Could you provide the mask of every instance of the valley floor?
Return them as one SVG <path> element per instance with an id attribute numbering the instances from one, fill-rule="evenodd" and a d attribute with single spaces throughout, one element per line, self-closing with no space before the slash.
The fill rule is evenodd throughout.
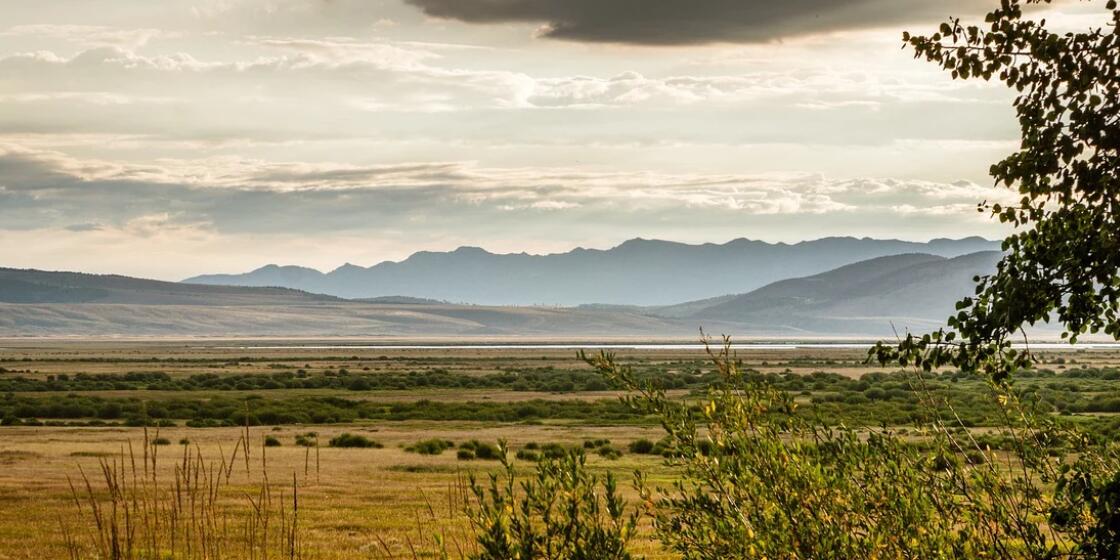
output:
<path id="1" fill-rule="evenodd" d="M 0 511 L 0 559 L 66 558 L 66 534 L 89 535 L 89 515 L 74 504 L 71 483 L 82 489 L 83 472 L 97 490 L 100 463 L 142 452 L 145 438 L 166 440 L 152 449 L 159 455 L 158 476 L 171 478 L 187 448 L 213 463 L 230 456 L 249 424 L 250 462 L 233 470 L 233 486 L 246 489 L 262 482 L 264 472 L 279 493 L 298 486 L 301 529 L 309 559 L 411 557 L 433 550 L 437 528 L 458 548 L 470 546 L 462 505 L 466 476 L 496 471 L 496 461 L 458 459 L 455 447 L 431 456 L 404 449 L 433 438 L 461 445 L 476 439 L 486 445 L 505 440 L 513 452 L 550 444 L 586 448 L 592 469 L 617 473 L 624 482 L 636 468 L 667 484 L 674 472 L 660 456 L 631 452 L 630 443 L 644 438 L 655 442 L 663 435 L 654 421 L 621 407 L 614 392 L 568 349 L 418 349 L 286 347 L 273 341 L 234 344 L 196 341 L 8 340 L 0 346 Z M 897 374 L 864 364 L 864 350 L 845 348 L 746 349 L 739 352 L 747 369 L 796 394 L 806 407 L 855 424 L 908 426 L 908 397 Z M 1048 351 L 1040 356 L 1040 373 L 1021 382 L 1064 416 L 1102 430 L 1115 429 L 1112 415 L 1120 410 L 1120 350 Z M 711 371 L 701 349 L 621 349 L 616 352 L 640 376 L 666 385 L 680 398 L 700 398 Z M 983 393 L 982 382 L 948 375 L 935 380 L 948 394 L 962 397 L 963 412 L 982 434 L 987 411 L 968 395 Z M 382 448 L 333 448 L 327 442 L 345 432 L 378 442 Z M 314 446 L 297 446 L 297 437 L 315 431 Z M 534 462 L 517 458 L 516 468 L 529 473 Z M 637 499 L 629 484 L 620 484 L 633 504 Z M 644 540 L 638 548 L 651 554 L 655 544 Z M 262 447 L 265 437 L 275 438 L 278 447 Z"/>

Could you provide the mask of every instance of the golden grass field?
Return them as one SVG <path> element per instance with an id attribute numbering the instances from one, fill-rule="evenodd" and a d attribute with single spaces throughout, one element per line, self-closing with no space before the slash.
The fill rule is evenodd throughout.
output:
<path id="1" fill-rule="evenodd" d="M 239 512 L 265 471 L 276 492 L 290 496 L 293 478 L 298 489 L 300 533 L 309 559 L 428 557 L 435 533 L 447 534 L 453 556 L 470 544 L 462 511 L 462 485 L 470 472 L 483 475 L 497 467 L 495 462 L 456 460 L 454 449 L 434 457 L 405 452 L 402 447 L 432 437 L 454 440 L 507 441 L 514 450 L 529 442 L 578 444 L 585 439 L 607 438 L 620 447 L 637 438 L 659 439 L 660 429 L 653 427 L 550 423 L 523 424 L 412 421 L 306 426 L 251 427 L 250 466 L 233 469 L 231 502 Z M 572 350 L 503 349 L 499 350 L 271 349 L 219 348 L 215 343 L 0 340 L 0 365 L 29 378 L 80 373 L 115 373 L 158 370 L 173 376 L 201 373 L 236 374 L 274 372 L 274 364 L 296 364 L 310 368 L 369 367 L 372 372 L 410 371 L 434 367 L 470 374 L 484 374 L 503 368 L 552 366 L 558 369 L 584 369 Z M 0 560 L 67 558 L 66 531 L 89 535 L 89 515 L 74 504 L 71 483 L 88 474 L 97 490 L 100 462 L 139 453 L 145 437 L 145 428 L 0 426 Z M 864 364 L 862 350 L 761 350 L 740 353 L 747 365 L 763 371 L 829 371 L 855 376 L 878 369 Z M 189 449 L 212 463 L 230 455 L 245 431 L 241 428 L 189 428 L 178 426 L 157 431 L 172 444 L 159 447 L 158 476 L 170 481 L 184 449 L 179 440 L 189 440 Z M 435 389 L 419 391 L 346 392 L 347 397 L 399 401 L 421 399 L 457 401 L 548 399 L 599 399 L 611 397 L 614 392 L 562 393 Z M 591 455 L 589 462 L 596 469 L 616 471 L 625 481 L 636 468 L 650 474 L 653 481 L 669 481 L 674 474 L 659 458 L 627 454 L 614 461 Z M 385 445 L 380 449 L 307 448 L 295 446 L 295 435 L 309 431 L 318 432 L 321 443 L 342 432 L 365 435 Z M 630 350 L 617 352 L 624 361 L 666 362 L 703 359 L 702 352 L 693 350 Z M 1043 361 L 1061 357 L 1095 365 L 1120 365 L 1120 351 L 1089 351 L 1044 354 Z M 133 396 L 157 399 L 171 396 L 157 391 L 120 391 Z M 281 447 L 261 447 L 264 436 L 278 437 Z M 205 397 L 205 392 L 170 392 L 177 396 Z M 273 391 L 261 395 L 295 394 L 291 391 Z M 329 394 L 330 390 L 314 390 L 309 394 Z M 624 483 L 631 501 L 635 493 Z M 530 470 L 532 463 L 516 462 Z M 641 549 L 654 550 L 648 541 Z"/>
<path id="2" fill-rule="evenodd" d="M 410 542 L 417 547 L 430 546 L 431 531 L 442 530 L 462 536 L 466 527 L 460 511 L 459 488 L 468 472 L 485 473 L 496 465 L 490 462 L 460 462 L 452 451 L 435 457 L 407 453 L 399 447 L 426 438 L 508 440 L 513 448 L 530 441 L 580 442 L 584 437 L 606 437 L 619 442 L 655 432 L 640 428 L 455 425 L 420 424 L 402 425 L 357 425 L 330 427 L 286 427 L 276 432 L 266 428 L 252 428 L 252 436 L 275 435 L 286 443 L 282 448 L 252 448 L 250 478 L 238 462 L 234 477 L 242 483 L 260 481 L 261 457 L 264 453 L 270 478 L 277 489 L 286 490 L 294 473 L 299 485 L 302 528 L 310 559 L 410 557 Z M 121 454 L 130 441 L 138 449 L 144 437 L 141 428 L 6 428 L 0 441 L 0 559 L 66 558 L 59 516 L 75 526 L 85 522 L 75 514 L 67 477 L 79 478 L 79 469 L 94 475 L 101 459 Z M 176 442 L 185 437 L 207 457 L 217 460 L 222 450 L 228 455 L 242 433 L 238 428 L 196 429 L 161 429 L 160 435 Z M 323 439 L 344 431 L 371 436 L 386 445 L 384 449 L 319 449 L 316 469 L 316 451 L 293 446 L 294 433 L 315 429 Z M 591 465 L 626 472 L 637 469 L 669 476 L 658 460 L 627 456 L 613 462 L 592 456 Z M 176 444 L 159 448 L 164 477 L 168 476 L 183 448 Z"/>

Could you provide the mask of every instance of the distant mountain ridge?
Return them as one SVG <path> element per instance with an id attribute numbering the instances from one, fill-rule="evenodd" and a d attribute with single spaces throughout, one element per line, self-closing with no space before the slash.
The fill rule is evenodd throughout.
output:
<path id="1" fill-rule="evenodd" d="M 960 239 L 936 239 L 925 243 L 845 237 L 835 237 L 789 244 L 739 239 L 725 243 L 696 245 L 656 240 L 634 239 L 607 250 L 581 249 L 549 255 L 495 254 L 476 247 L 464 247 L 448 252 L 419 252 L 400 262 L 383 262 L 367 268 L 349 264 L 327 273 L 304 267 L 269 265 L 245 274 L 195 276 L 182 282 L 192 284 L 285 287 L 346 298 L 409 297 L 488 305 L 574 305 L 589 304 L 657 306 L 702 299 L 716 294 L 745 293 L 780 280 L 813 275 L 867 259 L 900 254 L 921 253 L 950 258 L 972 253 L 999 249 L 999 242 L 976 237 Z"/>
<path id="2" fill-rule="evenodd" d="M 894 330 L 926 330 L 942 325 L 958 299 L 973 292 L 972 276 L 992 273 L 1002 253 L 986 251 L 951 258 L 913 253 L 873 258 L 814 275 L 781 280 L 751 291 L 666 306 L 587 305 L 566 308 L 552 307 L 461 305 L 404 296 L 349 300 L 281 288 L 230 287 L 171 283 L 115 276 L 29 270 L 0 269 L 0 336 L 272 336 L 303 337 L 356 336 L 491 336 L 558 337 L 586 340 L 605 337 L 694 337 L 701 326 L 711 333 L 775 337 L 891 337 Z"/>
<path id="3" fill-rule="evenodd" d="M 985 251 L 952 258 L 926 254 L 909 254 L 881 257 L 845 266 L 817 275 L 780 281 L 745 294 L 728 296 L 653 309 L 651 313 L 661 317 L 706 322 L 734 323 L 772 332 L 819 332 L 884 333 L 887 327 L 916 330 L 933 329 L 942 326 L 960 299 L 973 293 L 973 277 L 993 273 L 1003 253 L 996 251 Z"/>

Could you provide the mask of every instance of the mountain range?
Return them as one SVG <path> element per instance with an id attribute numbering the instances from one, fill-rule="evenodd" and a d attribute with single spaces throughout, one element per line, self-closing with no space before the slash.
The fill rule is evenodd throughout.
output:
<path id="1" fill-rule="evenodd" d="M 1002 253 L 983 251 L 950 258 L 926 253 L 906 253 L 868 259 L 816 274 L 779 280 L 756 289 L 669 305 L 646 306 L 599 304 L 570 307 L 466 305 L 408 296 L 385 296 L 369 299 L 346 299 L 285 288 L 199 285 L 63 272 L 0 269 L 0 336 L 275 336 L 298 337 L 356 336 L 499 336 L 589 338 L 620 337 L 694 337 L 700 326 L 713 333 L 781 337 L 886 337 L 897 331 L 937 328 L 953 311 L 954 302 L 972 292 L 972 277 L 993 271 Z"/>
<path id="2" fill-rule="evenodd" d="M 419 252 L 400 262 L 383 262 L 367 268 L 348 264 L 327 273 L 305 267 L 269 265 L 244 274 L 196 276 L 183 281 L 196 284 L 291 288 L 345 298 L 404 296 L 487 305 L 552 305 L 573 306 L 585 304 L 660 306 L 731 293 L 745 293 L 777 281 L 822 273 L 842 266 L 879 257 L 917 252 L 947 258 L 983 251 L 999 250 L 1000 242 L 974 237 L 956 240 L 939 238 L 925 243 L 845 237 L 835 237 L 789 244 L 740 239 L 721 244 L 692 245 L 658 240 L 632 239 L 608 250 L 578 249 L 565 253 L 543 255 L 519 254 L 495 254 L 476 247 L 464 247 L 448 252 Z"/>
<path id="3" fill-rule="evenodd" d="M 740 329 L 754 332 L 888 334 L 888 328 L 919 330 L 934 329 L 943 325 L 958 300 L 973 293 L 974 276 L 993 272 L 1003 253 L 995 251 L 984 251 L 950 259 L 928 254 L 907 254 L 876 258 L 849 265 L 818 275 L 779 281 L 745 294 L 727 296 L 648 310 L 652 314 L 663 317 L 715 323 L 729 322 L 741 325 Z"/>

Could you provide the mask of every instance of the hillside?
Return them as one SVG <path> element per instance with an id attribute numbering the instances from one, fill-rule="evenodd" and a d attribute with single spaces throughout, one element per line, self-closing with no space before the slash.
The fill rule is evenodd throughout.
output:
<path id="1" fill-rule="evenodd" d="M 661 335 L 677 331 L 674 323 L 637 312 L 619 313 L 603 311 L 549 308 L 454 305 L 432 300 L 403 297 L 387 297 L 364 301 L 352 301 L 283 288 L 232 287 L 171 283 L 118 276 L 31 270 L 0 269 L 0 336 L 398 336 L 539 335 L 606 336 L 622 332 L 640 335 Z"/>
<path id="2" fill-rule="evenodd" d="M 694 337 L 701 326 L 711 333 L 762 336 L 815 337 L 890 337 L 892 328 L 920 330 L 939 326 L 952 311 L 954 302 L 971 292 L 973 276 L 993 270 L 1000 253 L 982 252 L 950 259 L 930 254 L 904 254 L 866 260 L 812 276 L 783 280 L 743 294 L 722 296 L 669 306 L 647 307 L 598 304 L 568 307 L 458 305 L 409 297 L 389 297 L 366 300 L 347 300 L 281 288 L 227 287 L 169 283 L 115 276 L 0 269 L 0 336 L 492 336 L 593 338 L 619 336 Z"/>
<path id="3" fill-rule="evenodd" d="M 814 333 L 890 334 L 891 323 L 901 332 L 905 329 L 920 330 L 939 327 L 953 311 L 955 302 L 972 293 L 973 277 L 994 271 L 1001 253 L 992 251 L 976 253 L 950 259 L 929 254 L 907 254 L 872 259 L 813 276 L 780 281 L 742 295 L 728 296 L 654 309 L 652 313 L 663 317 L 700 322 L 723 322 L 741 325 L 750 330 Z"/>
<path id="4" fill-rule="evenodd" d="M 279 286 L 350 298 L 373 298 L 383 296 L 401 296 L 490 305 L 565 305 L 597 304 L 659 306 L 706 298 L 715 294 L 744 293 L 784 279 L 808 276 L 872 258 L 909 253 L 925 253 L 949 258 L 998 248 L 998 243 L 974 237 L 958 240 L 937 239 L 926 243 L 850 238 L 829 238 L 792 244 L 777 244 L 741 239 L 722 244 L 693 245 L 635 238 L 609 250 L 577 249 L 567 253 L 546 255 L 494 254 L 479 248 L 465 247 L 449 252 L 419 252 L 400 262 L 385 262 L 366 268 L 348 264 L 328 273 L 300 267 L 270 265 L 245 274 L 197 276 L 183 282 L 212 285 Z"/>
<path id="5" fill-rule="evenodd" d="M 23 304 L 45 303 L 64 304 L 126 304 L 195 305 L 212 306 L 317 303 L 338 301 L 338 298 L 284 288 L 257 288 L 225 286 L 196 285 L 140 279 L 122 276 L 0 268 L 0 302 Z"/>

